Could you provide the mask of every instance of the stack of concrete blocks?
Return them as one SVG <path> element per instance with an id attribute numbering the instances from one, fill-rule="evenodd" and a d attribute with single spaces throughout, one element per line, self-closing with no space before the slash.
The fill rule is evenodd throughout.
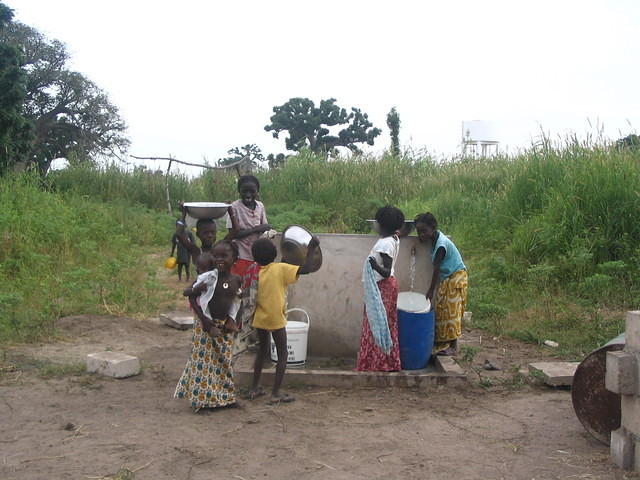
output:
<path id="1" fill-rule="evenodd" d="M 640 471 L 640 311 L 632 311 L 627 313 L 626 321 L 625 346 L 622 351 L 607 352 L 605 384 L 607 389 L 621 396 L 621 427 L 611 432 L 611 454 L 613 462 L 622 469 Z"/>

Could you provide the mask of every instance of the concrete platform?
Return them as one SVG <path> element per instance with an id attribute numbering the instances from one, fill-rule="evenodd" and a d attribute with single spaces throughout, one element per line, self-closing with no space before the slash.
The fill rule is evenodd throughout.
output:
<path id="1" fill-rule="evenodd" d="M 424 370 L 404 370 L 397 372 L 355 372 L 352 365 L 342 365 L 331 367 L 330 363 L 342 363 L 326 361 L 327 368 L 317 368 L 323 363 L 317 359 L 310 361 L 308 365 L 287 368 L 284 383 L 291 385 L 303 385 L 308 386 L 345 388 L 358 387 L 397 388 L 415 388 L 427 390 L 441 385 L 461 385 L 466 383 L 467 376 L 451 357 L 434 357 Z M 234 377 L 239 385 L 245 387 L 250 385 L 253 373 L 253 353 L 239 356 L 234 366 Z M 271 385 L 276 371 L 272 362 L 265 362 L 265 367 L 262 374 L 262 384 Z"/>
<path id="2" fill-rule="evenodd" d="M 532 374 L 541 376 L 546 385 L 555 387 L 566 386 L 571 386 L 573 382 L 573 377 L 580 362 L 539 362 L 529 364 L 529 370 Z"/>
<path id="3" fill-rule="evenodd" d="M 169 312 L 160 314 L 160 321 L 167 326 L 181 330 L 186 330 L 193 327 L 194 321 L 193 314 L 186 312 Z"/>

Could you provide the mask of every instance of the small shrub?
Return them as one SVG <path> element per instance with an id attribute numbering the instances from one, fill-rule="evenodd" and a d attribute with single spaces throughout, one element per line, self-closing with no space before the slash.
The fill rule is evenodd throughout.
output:
<path id="1" fill-rule="evenodd" d="M 459 357 L 462 362 L 469 364 L 471 364 L 477 354 L 481 350 L 479 347 L 467 345 L 462 345 L 460 348 Z"/>
<path id="2" fill-rule="evenodd" d="M 613 282 L 615 281 L 611 276 L 599 273 L 585 278 L 578 286 L 581 295 L 587 298 L 602 302 L 607 300 L 607 298 L 614 287 Z"/>

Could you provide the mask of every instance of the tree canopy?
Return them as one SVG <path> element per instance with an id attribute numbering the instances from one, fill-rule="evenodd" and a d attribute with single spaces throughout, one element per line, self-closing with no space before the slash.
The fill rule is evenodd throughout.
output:
<path id="1" fill-rule="evenodd" d="M 345 147 L 355 153 L 360 152 L 357 143 L 374 144 L 374 139 L 381 133 L 380 129 L 374 127 L 368 119 L 368 115 L 357 108 L 352 108 L 348 114 L 347 110 L 336 105 L 336 99 L 321 100 L 317 108 L 313 101 L 307 98 L 296 97 L 279 106 L 273 108 L 274 115 L 270 118 L 271 124 L 265 126 L 265 131 L 272 131 L 274 138 L 279 138 L 279 134 L 285 130 L 288 134 L 285 143 L 288 150 L 298 151 L 305 147 L 314 152 L 328 152 L 337 147 Z M 345 126 L 332 136 L 330 127 Z"/>
<path id="2" fill-rule="evenodd" d="M 400 146 L 399 139 L 400 123 L 401 123 L 399 115 L 395 107 L 393 107 L 389 112 L 387 116 L 387 125 L 390 130 L 391 142 L 391 150 L 394 155 L 398 156 L 400 153 Z"/>
<path id="3" fill-rule="evenodd" d="M 22 59 L 19 51 L 16 47 L 2 42 L 0 46 L 0 175 L 18 161 L 24 161 L 28 156 L 32 132 L 30 123 L 24 115 L 23 104 L 26 97 L 26 75 L 22 68 Z M 13 10 L 0 2 L 0 35 L 12 26 Z"/>
<path id="4" fill-rule="evenodd" d="M 621 138 L 616 141 L 616 145 L 620 148 L 640 148 L 640 137 L 636 134 L 630 134 L 625 137 Z"/>
<path id="5" fill-rule="evenodd" d="M 243 159 L 246 159 L 246 163 L 236 169 L 240 174 L 240 169 L 245 173 L 249 173 L 256 168 L 260 168 L 265 160 L 265 158 L 260 148 L 254 144 L 247 144 L 241 147 L 235 147 L 227 151 L 228 156 L 217 161 L 219 166 L 227 166 L 238 162 Z"/>
<path id="6" fill-rule="evenodd" d="M 80 73 L 70 70 L 67 65 L 69 55 L 64 44 L 56 40 L 49 39 L 33 28 L 18 22 L 13 22 L 0 31 L 0 42 L 5 45 L 12 45 L 21 51 L 23 59 L 23 70 L 26 76 L 26 94 L 22 108 L 25 116 L 33 125 L 33 135 L 27 162 L 36 165 L 40 171 L 46 172 L 54 159 L 60 157 L 73 157 L 82 162 L 99 155 L 125 151 L 130 142 L 125 135 L 126 125 L 119 115 L 118 110 L 99 87 Z"/>

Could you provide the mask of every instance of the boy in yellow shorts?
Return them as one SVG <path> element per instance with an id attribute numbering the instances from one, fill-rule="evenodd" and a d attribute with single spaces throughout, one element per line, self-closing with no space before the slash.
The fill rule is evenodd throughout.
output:
<path id="1" fill-rule="evenodd" d="M 254 367 L 253 383 L 248 395 L 249 400 L 264 394 L 260 386 L 260 379 L 263 366 L 269 347 L 269 332 L 275 342 L 278 358 L 273 388 L 269 404 L 289 403 L 296 399 L 290 395 L 281 393 L 280 389 L 286 368 L 287 358 L 287 343 L 285 309 L 285 296 L 288 285 L 296 283 L 298 275 L 309 273 L 314 251 L 319 245 L 319 240 L 315 235 L 309 243 L 305 264 L 300 266 L 279 262 L 274 262 L 277 252 L 275 245 L 266 238 L 257 240 L 252 246 L 252 253 L 256 262 L 261 266 L 258 279 L 258 290 L 253 325 L 258 335 L 260 348 L 256 355 Z"/>

